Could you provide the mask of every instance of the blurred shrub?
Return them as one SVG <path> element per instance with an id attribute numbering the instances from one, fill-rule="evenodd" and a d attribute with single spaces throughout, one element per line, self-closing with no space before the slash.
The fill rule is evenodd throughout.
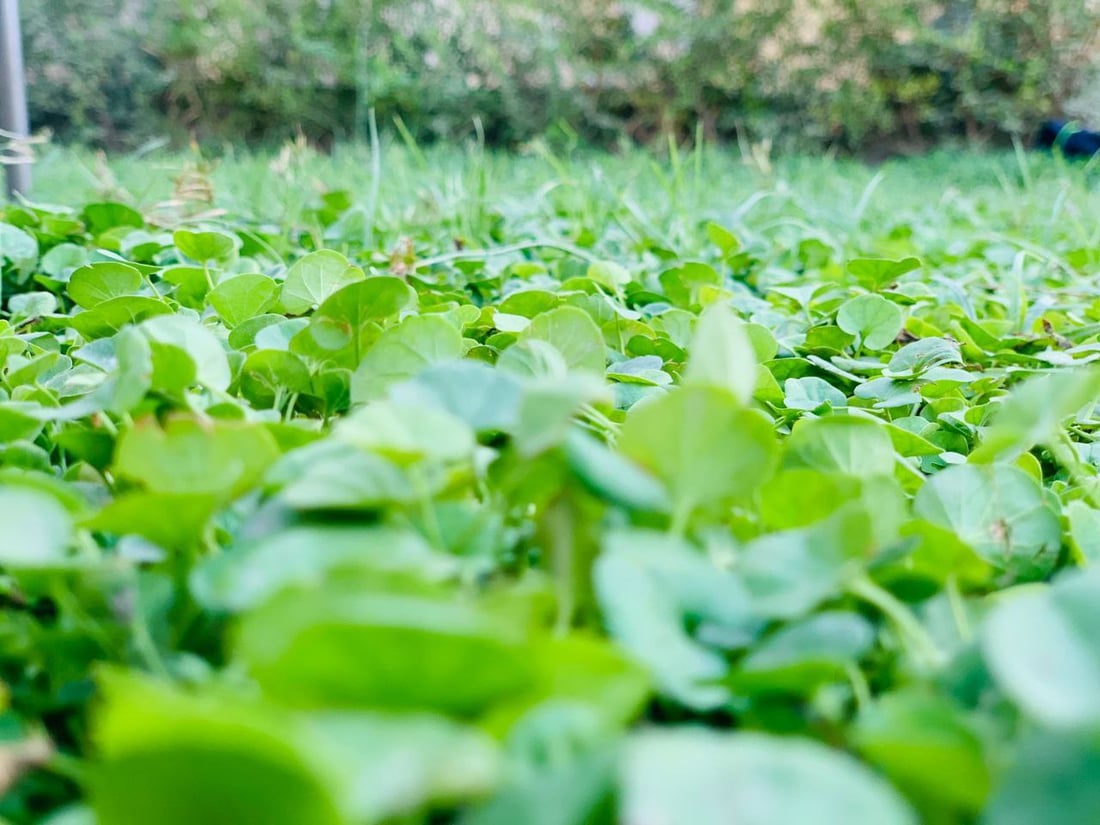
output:
<path id="1" fill-rule="evenodd" d="M 161 9 L 172 3 L 163 0 L 25 0 L 20 5 L 28 83 L 28 102 L 35 129 L 48 128 L 61 138 L 97 144 L 132 145 L 163 131 L 162 98 L 170 82 L 156 54 L 161 35 L 155 28 Z"/>
<path id="2" fill-rule="evenodd" d="M 274 0 L 125 0 L 115 0 L 36 0 L 25 9 L 35 121 L 76 139 L 115 143 L 150 133 L 163 122 L 203 137 L 265 141 L 285 138 L 299 128 L 315 140 L 364 136 L 371 106 L 383 122 L 397 115 L 419 139 L 449 138 L 479 128 L 490 142 L 510 144 L 541 134 L 557 123 L 596 142 L 689 136 L 698 123 L 711 137 L 762 139 L 803 147 L 831 143 L 858 150 L 882 139 L 920 144 L 946 136 L 995 137 L 1025 130 L 1096 84 L 1100 4 L 1095 0 L 641 0 Z"/>

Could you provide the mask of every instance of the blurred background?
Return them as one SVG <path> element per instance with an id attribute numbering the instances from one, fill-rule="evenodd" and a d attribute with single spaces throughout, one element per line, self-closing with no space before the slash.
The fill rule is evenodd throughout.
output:
<path id="1" fill-rule="evenodd" d="M 1041 119 L 1059 114 L 1091 122 L 1100 108 L 1100 0 L 637 0 L 102 0 L 23 0 L 22 11 L 32 127 L 62 141 L 122 151 L 165 142 L 274 144 L 299 135 L 324 148 L 340 140 L 365 139 L 372 109 L 380 126 L 423 144 L 476 136 L 491 145 L 513 147 L 537 136 L 598 146 L 706 139 L 762 142 L 779 151 L 816 151 L 827 147 L 864 156 L 923 150 L 943 144 L 1005 145 L 1016 135 L 1029 140 Z"/>

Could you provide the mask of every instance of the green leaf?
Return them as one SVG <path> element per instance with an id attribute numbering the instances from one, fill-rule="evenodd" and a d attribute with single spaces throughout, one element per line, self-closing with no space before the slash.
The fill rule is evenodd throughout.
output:
<path id="1" fill-rule="evenodd" d="M 39 489 L 4 483 L 0 488 L 0 564 L 9 569 L 32 568 L 48 568 L 65 565 L 74 534 L 72 516 L 56 498 Z"/>
<path id="2" fill-rule="evenodd" d="M 796 468 L 779 471 L 761 487 L 759 502 L 759 511 L 762 524 L 769 529 L 786 529 L 808 526 L 829 516 L 845 502 L 861 498 L 862 485 L 859 479 L 836 472 L 825 472 L 804 468 Z"/>
<path id="3" fill-rule="evenodd" d="M 1067 574 L 1049 588 L 1007 594 L 985 621 L 981 636 L 983 654 L 998 685 L 1030 716 L 1048 727 L 1066 730 L 1100 730 L 1100 652 L 1095 641 L 1100 637 L 1100 572 L 1093 569 L 1087 572 Z"/>
<path id="4" fill-rule="evenodd" d="M 98 235 L 108 230 L 120 227 L 129 227 L 140 228 L 146 225 L 142 216 L 137 210 L 120 203 L 108 202 L 86 204 L 82 212 L 82 217 L 93 235 Z"/>
<path id="5" fill-rule="evenodd" d="M 893 354 L 883 374 L 887 378 L 917 378 L 935 368 L 950 364 L 963 364 L 959 345 L 947 339 L 934 337 L 921 339 L 907 344 Z"/>
<path id="6" fill-rule="evenodd" d="M 1058 515 L 1033 478 L 1015 466 L 995 465 L 957 465 L 946 468 L 930 478 L 919 491 L 914 502 L 914 514 L 931 523 L 951 530 L 983 559 L 1011 577 L 1020 580 L 1037 580 L 1048 574 L 1056 563 L 1061 547 L 1061 528 Z"/>
<path id="7" fill-rule="evenodd" d="M 65 322 L 86 340 L 101 338 L 113 335 L 129 324 L 136 324 L 146 319 L 157 316 L 170 315 L 172 308 L 162 301 L 144 296 L 123 296 L 104 301 L 92 309 L 69 316 Z"/>
<path id="8" fill-rule="evenodd" d="M 299 825 L 306 822 L 322 825 L 341 825 L 346 822 L 324 760 L 309 753 L 308 739 L 279 712 L 247 704 L 228 695 L 193 696 L 132 677 L 110 674 L 100 677 L 105 702 L 95 724 L 95 739 L 100 758 L 89 775 L 90 793 L 99 825 L 145 825 L 154 821 L 168 825 L 191 825 L 199 820 L 210 825 L 238 825 L 260 816 L 269 825 Z"/>
<path id="9" fill-rule="evenodd" d="M 244 274 L 224 280 L 206 295 L 206 300 L 228 327 L 233 328 L 247 320 L 262 314 L 274 304 L 279 287 L 273 279 L 261 274 Z"/>
<path id="10" fill-rule="evenodd" d="M 256 607 L 283 589 L 293 586 L 319 586 L 335 569 L 356 567 L 386 571 L 413 571 L 437 576 L 450 572 L 453 567 L 451 560 L 434 552 L 417 533 L 373 525 L 334 525 L 298 526 L 246 542 L 206 561 L 192 573 L 190 581 L 192 592 L 207 609 L 239 611 Z"/>
<path id="11" fill-rule="evenodd" d="M 858 335 L 864 347 L 870 350 L 880 350 L 890 345 L 900 332 L 902 325 L 902 313 L 896 304 L 876 294 L 855 296 L 840 306 L 836 316 L 837 324 L 844 331 L 852 335 Z"/>
<path id="12" fill-rule="evenodd" d="M 218 507 L 221 497 L 213 493 L 167 493 L 138 491 L 126 493 L 107 504 L 93 516 L 81 523 L 87 529 L 118 536 L 140 536 L 165 550 L 193 550 L 201 541 L 205 527 Z"/>
<path id="13" fill-rule="evenodd" d="M 792 430 L 783 454 L 783 466 L 790 468 L 806 468 L 826 472 L 839 472 L 857 478 L 870 478 L 878 476 L 892 476 L 894 472 L 895 456 L 890 436 L 884 427 L 876 421 L 851 416 L 831 415 L 821 418 L 800 420 Z"/>
<path id="14" fill-rule="evenodd" d="M 716 223 L 712 221 L 706 224 L 705 231 L 708 239 L 724 254 L 728 254 L 737 250 L 741 247 L 740 241 L 733 233 Z"/>
<path id="15" fill-rule="evenodd" d="M 678 307 L 689 308 L 698 303 L 698 293 L 702 287 L 721 284 L 721 278 L 714 268 L 702 262 L 690 261 L 662 272 L 658 279 L 670 301 Z"/>
<path id="16" fill-rule="evenodd" d="M 1100 744 L 1094 734 L 1073 736 L 1036 732 L 1027 736 L 1016 752 L 1012 765 L 1003 773 L 982 819 L 983 825 L 1032 825 L 1041 822 L 1045 825 L 1077 825 L 1090 821 L 1100 807 Z"/>
<path id="17" fill-rule="evenodd" d="M 463 354 L 462 336 L 454 326 L 440 315 L 410 316 L 385 332 L 371 347 L 352 377 L 351 394 L 353 403 L 363 403 L 380 397 L 391 384 L 416 376 L 430 367 L 460 358 Z"/>
<path id="18" fill-rule="evenodd" d="M 240 369 L 240 393 L 257 409 L 267 409 L 288 401 L 294 394 L 305 395 L 312 391 L 312 382 L 309 370 L 298 356 L 286 351 L 267 349 L 251 352 Z"/>
<path id="19" fill-rule="evenodd" d="M 143 335 L 154 345 L 171 347 L 185 354 L 193 366 L 193 381 L 212 390 L 226 390 L 231 382 L 231 375 L 225 349 L 210 329 L 197 321 L 182 315 L 161 315 L 142 322 L 140 328 Z M 191 382 L 185 379 L 181 384 L 185 385 Z"/>
<path id="20" fill-rule="evenodd" d="M 765 616 L 790 619 L 805 615 L 834 594 L 860 573 L 872 543 L 871 518 L 858 504 L 853 503 L 842 507 L 827 519 L 810 527 L 769 534 L 755 539 L 746 546 L 738 561 L 738 573 L 751 597 L 755 612 Z"/>
<path id="21" fill-rule="evenodd" d="M 631 282 L 631 276 L 628 270 L 619 264 L 609 261 L 600 261 L 589 265 L 587 272 L 587 278 L 615 290 Z"/>
<path id="22" fill-rule="evenodd" d="M 837 611 L 821 613 L 783 627 L 754 647 L 737 665 L 730 677 L 730 684 L 737 692 L 809 694 L 823 684 L 847 680 L 847 670 L 869 651 L 875 640 L 874 629 L 867 620 L 857 614 Z"/>
<path id="23" fill-rule="evenodd" d="M 235 254 L 240 244 L 239 239 L 232 235 L 218 231 L 195 231 L 180 229 L 174 232 L 172 237 L 174 246 L 191 260 L 201 263 L 227 260 Z"/>
<path id="24" fill-rule="evenodd" d="M 8 223 L 0 222 L 0 262 L 7 260 L 15 270 L 22 273 L 29 272 L 37 260 L 39 249 L 37 241 L 33 236 L 19 228 Z"/>
<path id="25" fill-rule="evenodd" d="M 317 449 L 304 448 L 287 455 L 276 469 L 284 482 L 282 498 L 289 506 L 300 509 L 371 509 L 394 503 L 403 503 L 415 500 L 418 492 L 398 466 L 380 455 L 360 452 L 336 441 L 322 442 Z"/>
<path id="26" fill-rule="evenodd" d="M 289 352 L 292 344 L 309 326 L 309 320 L 304 318 L 280 319 L 274 323 L 268 324 L 256 332 L 254 340 L 255 346 L 261 350 L 271 350 Z"/>
<path id="27" fill-rule="evenodd" d="M 730 733 L 694 728 L 676 728 L 641 732 L 628 739 L 621 769 L 620 814 L 621 822 L 680 822 L 696 825 L 728 825 L 732 816 L 745 825 L 787 825 L 812 822 L 816 825 L 847 825 L 858 822 L 879 825 L 914 825 L 918 821 L 901 797 L 883 780 L 850 757 L 812 741 L 775 737 L 757 733 Z"/>
<path id="28" fill-rule="evenodd" d="M 122 434 L 118 442 L 113 469 L 119 475 L 141 484 L 151 492 L 175 494 L 208 494 L 231 499 L 253 486 L 279 455 L 270 433 L 260 425 L 237 422 L 174 417 L 161 427 L 150 421 L 142 422 Z"/>
<path id="29" fill-rule="evenodd" d="M 975 813 L 983 806 L 991 786 L 991 769 L 987 763 L 982 742 L 969 720 L 945 698 L 916 690 L 903 691 L 885 695 L 861 712 L 856 725 L 855 740 L 858 749 L 897 783 L 918 798 L 931 799 Z"/>
<path id="30" fill-rule="evenodd" d="M 353 412 L 334 429 L 334 437 L 363 450 L 374 452 L 401 466 L 427 460 L 450 462 L 472 459 L 475 444 L 474 435 L 465 422 L 442 410 L 412 406 L 404 406 L 383 399 L 371 403 Z"/>
<path id="31" fill-rule="evenodd" d="M 808 411 L 814 411 L 826 406 L 830 408 L 842 408 L 848 405 L 846 395 L 824 380 L 815 376 L 806 376 L 799 378 L 788 378 L 784 383 L 785 406 L 789 409 Z"/>
<path id="32" fill-rule="evenodd" d="M 514 430 L 514 443 L 522 456 L 531 457 L 563 443 L 571 431 L 575 417 L 580 411 L 583 405 L 600 399 L 604 394 L 604 384 L 594 376 L 583 373 L 573 373 L 554 378 L 549 377 L 528 381 L 523 389 Z"/>
<path id="33" fill-rule="evenodd" d="M 710 387 L 685 387 L 633 408 L 623 425 L 618 445 L 621 452 L 663 480 L 672 498 L 674 510 L 688 515 L 696 509 L 728 500 L 747 497 L 772 474 L 776 461 L 777 446 L 770 420 L 757 411 L 744 408 L 730 393 Z"/>
<path id="34" fill-rule="evenodd" d="M 658 481 L 639 467 L 598 440 L 579 429 L 573 429 L 565 441 L 567 460 L 572 471 L 589 491 L 601 498 L 628 509 L 646 512 L 667 512 L 669 505 L 667 493 Z"/>
<path id="35" fill-rule="evenodd" d="M 707 308 L 700 316 L 690 348 L 691 354 L 684 373 L 684 384 L 691 386 L 709 386 L 726 390 L 743 403 L 750 403 L 756 384 L 757 366 L 754 347 L 742 322 L 727 305 L 716 303 Z"/>
<path id="36" fill-rule="evenodd" d="M 300 315 L 317 308 L 338 290 L 354 282 L 363 280 L 365 276 L 361 269 L 351 265 L 343 255 L 331 250 L 320 250 L 308 254 L 296 261 L 287 271 L 281 295 L 281 303 L 289 314 Z"/>
<path id="37" fill-rule="evenodd" d="M 648 531 L 617 531 L 604 536 L 604 549 L 593 570 L 594 583 L 606 624 L 612 637 L 642 664 L 646 665 L 660 688 L 679 701 L 698 709 L 716 708 L 729 698 L 728 690 L 719 683 L 729 669 L 723 655 L 691 637 L 684 627 L 689 615 L 728 630 L 748 641 L 756 626 L 747 593 L 736 577 L 720 570 L 682 540 Z"/>
<path id="38" fill-rule="evenodd" d="M 982 441 L 971 454 L 970 461 L 986 463 L 999 459 L 1010 462 L 1037 444 L 1047 444 L 1058 438 L 1065 420 L 1080 412 L 1088 413 L 1100 396 L 1100 367 L 1091 366 L 1081 369 L 1033 377 L 1015 387 L 997 411 L 992 425 L 984 431 Z"/>
<path id="39" fill-rule="evenodd" d="M 506 787 L 493 799 L 458 820 L 459 825 L 564 825 L 593 825 L 615 821 L 614 780 L 614 752 L 598 751 L 594 754 L 585 752 L 559 768 L 541 771 Z"/>
<path id="40" fill-rule="evenodd" d="M 38 437 L 43 428 L 43 423 L 36 414 L 37 409 L 34 404 L 15 402 L 0 402 L 0 444 L 5 444 L 17 441 L 32 441 Z"/>
<path id="41" fill-rule="evenodd" d="M 467 601 L 388 592 L 369 592 L 347 587 L 313 591 L 288 591 L 244 615 L 232 647 L 267 694 L 288 705 L 303 707 L 367 707 L 396 710 L 428 709 L 459 716 L 470 716 L 528 688 L 535 677 L 525 630 Z"/>
<path id="42" fill-rule="evenodd" d="M 941 586 L 952 580 L 962 584 L 982 585 L 991 578 L 992 568 L 971 546 L 959 537 L 952 529 L 917 520 L 901 526 L 901 536 L 911 540 L 916 540 L 916 544 L 904 558 L 902 576 L 924 578 Z"/>
<path id="43" fill-rule="evenodd" d="M 564 306 L 537 315 L 519 337 L 516 344 L 506 350 L 498 363 L 501 368 L 522 372 L 516 361 L 522 351 L 533 342 L 543 342 L 552 346 L 563 358 L 567 370 L 585 372 L 603 376 L 606 364 L 606 347 L 598 326 L 586 312 L 575 307 Z"/>
<path id="44" fill-rule="evenodd" d="M 1065 506 L 1065 513 L 1069 521 L 1069 539 L 1080 563 L 1085 564 L 1100 562 L 1100 512 L 1081 501 L 1072 501 Z"/>
<path id="45" fill-rule="evenodd" d="M 98 262 L 83 266 L 73 271 L 66 288 L 69 297 L 79 306 L 85 309 L 89 309 L 111 299 L 131 295 L 141 289 L 143 282 L 140 272 L 133 267 L 126 264 L 110 262 Z"/>
<path id="46" fill-rule="evenodd" d="M 377 336 L 373 331 L 377 324 L 393 318 L 416 301 L 416 293 L 401 279 L 385 276 L 367 278 L 339 289 L 324 301 L 313 315 L 309 327 L 310 335 L 319 347 L 327 351 L 349 350 L 351 354 L 347 367 L 355 368 Z"/>
<path id="47" fill-rule="evenodd" d="M 467 359 L 441 363 L 427 368 L 408 381 L 392 386 L 389 396 L 398 403 L 409 405 L 419 404 L 444 410 L 464 421 L 477 432 L 511 432 L 518 423 L 521 393 L 521 385 L 518 379 L 505 371 L 495 369 L 479 361 Z"/>
<path id="48" fill-rule="evenodd" d="M 52 314 L 57 310 L 58 304 L 57 298 L 51 293 L 45 292 L 34 292 L 11 296 L 8 302 L 12 322 Z"/>
<path id="49" fill-rule="evenodd" d="M 858 258 L 850 260 L 847 269 L 861 283 L 869 287 L 876 289 L 887 286 L 902 276 L 920 267 L 921 263 L 919 259 L 912 257 L 907 257 L 900 260 L 869 258 Z"/>
<path id="50" fill-rule="evenodd" d="M 472 727 L 458 724 L 441 717 L 422 713 L 394 715 L 374 713 L 322 712 L 304 717 L 304 728 L 318 738 L 339 783 L 348 813 L 344 822 L 379 822 L 416 816 L 432 806 L 447 807 L 464 800 L 480 798 L 497 785 L 503 770 L 498 745 L 485 734 Z"/>
<path id="51" fill-rule="evenodd" d="M 62 243 L 52 248 L 42 256 L 40 267 L 43 272 L 55 278 L 61 278 L 65 272 L 75 270 L 88 262 L 88 251 L 82 246 L 71 243 Z"/>

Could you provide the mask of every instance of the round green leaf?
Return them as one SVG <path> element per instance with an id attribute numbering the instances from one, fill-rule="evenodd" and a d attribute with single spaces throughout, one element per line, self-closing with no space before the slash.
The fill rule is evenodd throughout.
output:
<path id="1" fill-rule="evenodd" d="M 865 348 L 872 350 L 880 350 L 890 345 L 900 332 L 902 325 L 902 312 L 895 303 L 875 294 L 855 296 L 842 304 L 837 313 L 837 325 L 847 333 L 859 336 Z"/>
<path id="2" fill-rule="evenodd" d="M 764 693 L 808 693 L 826 682 L 846 680 L 846 668 L 853 666 L 874 645 L 875 629 L 859 614 L 836 611 L 821 613 L 783 627 L 756 646 L 740 661 L 730 677 L 731 683 L 736 690 Z"/>
<path id="3" fill-rule="evenodd" d="M 48 568 L 63 563 L 73 538 L 72 516 L 58 500 L 42 490 L 0 482 L 0 524 L 0 565 L 10 568 Z"/>
<path id="4" fill-rule="evenodd" d="M 550 345 L 563 357 L 566 369 L 603 375 L 606 364 L 606 347 L 599 328 L 589 315 L 578 307 L 562 306 L 537 315 L 519 337 L 516 344 L 504 352 L 499 362 L 500 367 L 522 372 L 529 371 L 518 367 L 516 360 L 527 345 L 536 342 L 542 342 Z"/>
<path id="5" fill-rule="evenodd" d="M 68 295 L 77 305 L 85 309 L 90 309 L 110 299 L 130 295 L 140 290 L 143 282 L 140 272 L 135 268 L 126 264 L 111 262 L 98 262 L 82 266 L 73 272 L 66 287 Z"/>
<path id="6" fill-rule="evenodd" d="M 372 525 L 333 525 L 296 526 L 243 544 L 207 560 L 193 572 L 190 581 L 192 591 L 202 604 L 210 609 L 238 611 L 256 606 L 286 587 L 297 585 L 320 585 L 331 570 L 340 567 L 353 567 L 418 571 L 434 575 L 446 573 L 454 566 L 452 560 L 433 551 L 417 533 Z"/>
<path id="7" fill-rule="evenodd" d="M 1084 729 L 1100 730 L 1100 631 L 1100 572 L 1094 568 L 1087 572 L 1069 575 L 1047 589 L 1008 594 L 987 619 L 982 631 L 982 650 L 996 681 L 1029 715 L 1050 727 L 1069 730 Z"/>
<path id="8" fill-rule="evenodd" d="M 719 387 L 726 390 L 743 403 L 750 402 L 756 385 L 757 369 L 755 349 L 743 322 L 725 304 L 717 303 L 707 308 L 700 316 L 690 348 L 690 355 L 684 374 L 684 385 Z"/>
<path id="9" fill-rule="evenodd" d="M 245 615 L 236 635 L 234 650 L 269 696 L 299 707 L 372 707 L 396 710 L 431 709 L 458 715 L 471 715 L 530 687 L 535 674 L 523 629 L 468 602 L 393 593 L 328 588 L 324 591 L 287 592 Z"/>
<path id="10" fill-rule="evenodd" d="M 141 483 L 151 492 L 179 494 L 210 494 L 231 498 L 242 493 L 254 484 L 279 455 L 274 440 L 267 430 L 258 424 L 177 417 L 169 420 L 163 428 L 150 421 L 143 422 L 123 433 L 118 442 L 113 469 L 119 475 Z"/>
<path id="11" fill-rule="evenodd" d="M 914 502 L 914 514 L 935 525 L 951 529 L 983 559 L 1014 578 L 1022 581 L 1043 578 L 1053 568 L 1061 548 L 1062 534 L 1059 517 L 1035 480 L 1015 466 L 966 464 L 948 467 L 930 478 L 919 491 Z"/>
<path id="12" fill-rule="evenodd" d="M 876 421 L 844 415 L 830 415 L 815 419 L 801 419 L 795 426 L 785 445 L 783 465 L 789 468 L 807 468 L 824 472 L 838 472 L 858 478 L 894 475 L 895 455 L 890 436 L 884 427 Z"/>
<path id="13" fill-rule="evenodd" d="M 351 265 L 343 255 L 331 250 L 319 250 L 308 254 L 296 261 L 287 271 L 281 295 L 282 305 L 289 314 L 300 315 L 318 307 L 339 289 L 351 283 L 363 280 L 365 276 L 361 269 Z"/>
<path id="14" fill-rule="evenodd" d="M 271 825 L 343 825 L 346 821 L 341 812 L 333 778 L 326 776 L 326 763 L 307 749 L 307 740 L 283 714 L 249 705 L 230 696 L 190 696 L 129 677 L 115 676 L 101 679 L 105 700 L 96 721 L 95 737 L 100 757 L 87 778 L 98 825 L 147 825 L 153 821 L 167 825 L 231 825 L 260 820 Z"/>
<path id="15" fill-rule="evenodd" d="M 709 387 L 683 387 L 632 409 L 622 428 L 618 446 L 622 452 L 664 481 L 672 498 L 674 510 L 685 513 L 725 500 L 747 497 L 772 474 L 777 456 L 777 445 L 771 422 L 760 412 L 743 407 L 729 392 Z"/>
<path id="16" fill-rule="evenodd" d="M 194 381 L 213 390 L 226 390 L 232 379 L 225 349 L 211 330 L 198 321 L 182 315 L 161 315 L 144 321 L 141 325 L 141 332 L 153 343 L 172 347 L 186 354 L 193 365 Z"/>
<path id="17" fill-rule="evenodd" d="M 223 261 L 233 256 L 240 244 L 239 239 L 232 235 L 218 231 L 193 231 L 181 228 L 173 233 L 173 243 L 181 252 L 193 261 L 201 263 L 213 261 Z"/>
<path id="18" fill-rule="evenodd" d="M 401 380 L 414 377 L 431 366 L 460 358 L 464 351 L 461 334 L 454 325 L 439 315 L 430 314 L 409 317 L 387 330 L 369 349 L 352 378 L 351 391 L 353 403 L 362 403 L 381 396 L 389 386 Z"/>
<path id="19" fill-rule="evenodd" d="M 1094 735 L 1069 736 L 1041 732 L 1028 735 L 1016 752 L 1012 765 L 1004 772 L 981 821 L 985 825 L 1081 825 L 1093 822 L 1100 807 L 1100 744 Z"/>
<path id="20" fill-rule="evenodd" d="M 701 729 L 675 728 L 637 733 L 627 743 L 621 770 L 620 815 L 623 822 L 690 823 L 694 825 L 791 825 L 798 822 L 819 825 L 850 825 L 857 822 L 879 825 L 915 825 L 917 819 L 899 795 L 883 780 L 850 757 L 811 741 L 749 733 L 732 734 Z"/>
<path id="21" fill-rule="evenodd" d="M 967 718 L 945 698 L 917 691 L 904 691 L 885 695 L 860 713 L 854 737 L 859 750 L 904 788 L 908 788 L 916 797 L 936 799 L 952 806 L 958 806 L 972 813 L 980 810 L 990 792 L 991 770 L 987 763 L 982 741 Z"/>
<path id="22" fill-rule="evenodd" d="M 262 274 L 254 273 L 241 275 L 224 280 L 206 295 L 206 300 L 228 327 L 233 328 L 251 318 L 261 315 L 274 303 L 279 285 L 272 279 Z"/>

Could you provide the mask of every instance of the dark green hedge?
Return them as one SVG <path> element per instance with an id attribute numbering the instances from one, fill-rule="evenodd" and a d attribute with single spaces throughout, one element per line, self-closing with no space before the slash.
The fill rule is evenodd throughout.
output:
<path id="1" fill-rule="evenodd" d="M 761 139 L 804 147 L 830 143 L 857 150 L 884 140 L 921 144 L 947 135 L 1000 136 L 1031 129 L 1035 120 L 1058 110 L 1095 79 L 1094 51 L 1100 16 L 1091 0 L 953 0 L 935 5 L 921 0 L 564 0 L 551 4 L 533 0 L 121 0 L 35 0 L 23 3 L 32 119 L 61 138 L 112 146 L 133 146 L 156 134 L 260 142 L 281 140 L 300 131 L 319 140 L 363 136 L 371 106 L 385 124 L 397 116 L 420 139 L 449 138 L 481 129 L 492 143 L 512 144 L 556 128 L 594 142 L 690 135 L 698 123 L 714 137 Z"/>

